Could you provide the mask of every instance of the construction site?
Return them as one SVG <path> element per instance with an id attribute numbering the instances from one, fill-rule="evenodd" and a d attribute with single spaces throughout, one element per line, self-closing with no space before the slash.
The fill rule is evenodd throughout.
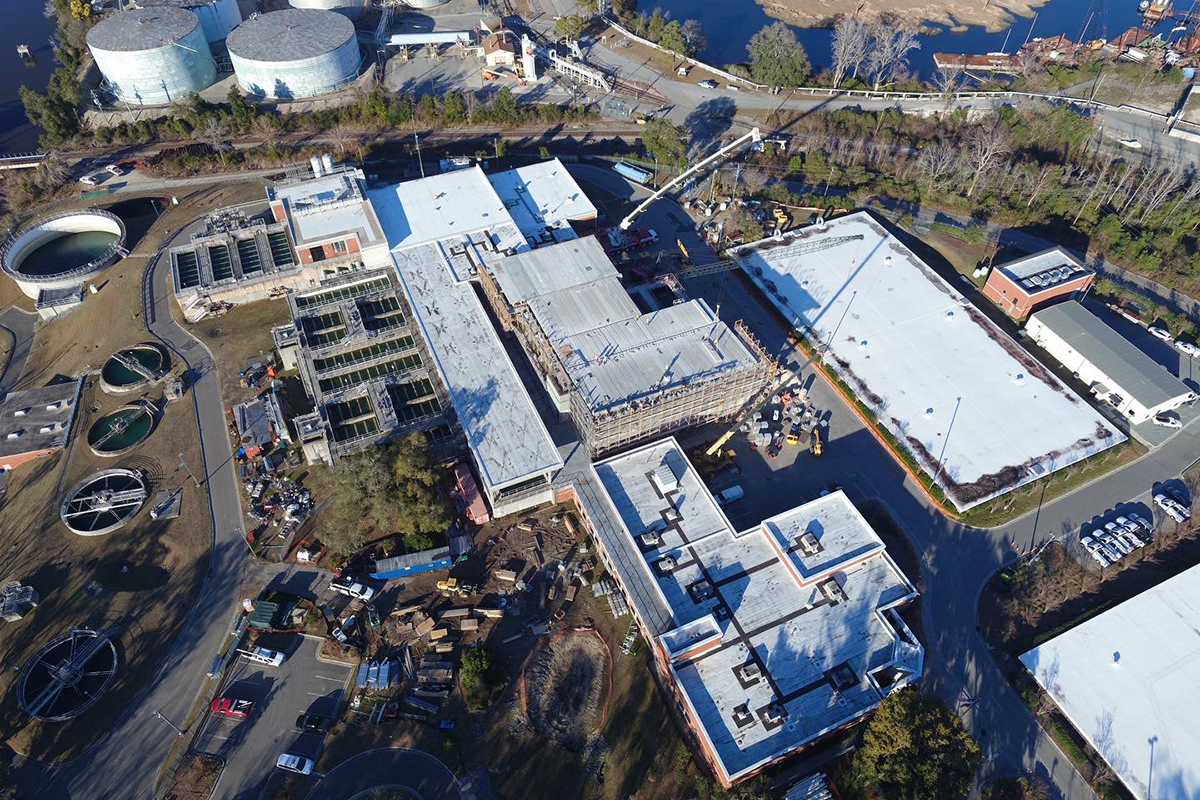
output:
<path id="1" fill-rule="evenodd" d="M 591 455 L 596 456 L 683 428 L 728 419 L 763 389 L 776 372 L 775 363 L 745 327 L 736 323 L 733 329 L 720 320 L 704 301 L 677 297 L 669 304 L 643 313 L 595 236 L 553 245 L 501 259 L 480 272 L 480 283 L 502 328 L 517 335 L 560 413 L 568 412 Z"/>

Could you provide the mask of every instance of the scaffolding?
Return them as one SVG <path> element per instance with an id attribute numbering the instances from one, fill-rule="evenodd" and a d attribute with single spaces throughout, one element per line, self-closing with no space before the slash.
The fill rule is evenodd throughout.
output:
<path id="1" fill-rule="evenodd" d="M 526 301 L 511 305 L 489 270 L 482 268 L 479 272 L 481 288 L 503 330 L 516 335 L 548 390 L 560 397 L 568 398 L 571 417 L 590 454 L 594 458 L 627 446 L 654 439 L 683 428 L 732 419 L 746 404 L 761 393 L 778 371 L 777 363 L 740 320 L 733 325 L 733 332 L 755 357 L 754 363 L 716 369 L 708 374 L 697 376 L 683 384 L 659 390 L 650 390 L 644 395 L 620 404 L 606 404 L 603 399 L 592 399 L 571 374 L 566 361 L 575 351 L 554 346 Z M 660 345 L 663 339 L 656 339 L 642 346 Z"/>

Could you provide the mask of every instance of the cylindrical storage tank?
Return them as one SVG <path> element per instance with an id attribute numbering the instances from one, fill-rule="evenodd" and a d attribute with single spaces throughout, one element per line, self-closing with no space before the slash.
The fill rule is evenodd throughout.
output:
<path id="1" fill-rule="evenodd" d="M 358 20 L 364 12 L 363 0 L 289 0 L 289 5 L 294 8 L 307 9 L 313 9 L 333 11 L 341 14 L 352 20 Z"/>
<path id="2" fill-rule="evenodd" d="M 228 35 L 242 20 L 238 0 L 136 0 L 136 4 L 141 7 L 171 7 L 182 8 L 193 12 L 199 17 L 204 30 L 207 41 L 211 43 L 223 41 Z"/>
<path id="3" fill-rule="evenodd" d="M 110 15 L 92 28 L 87 35 L 87 42 L 98 67 L 119 99 L 131 104 L 146 105 L 165 105 L 183 99 L 211 85 L 216 78 L 217 70 L 199 17 L 190 11 L 173 7 L 155 7 L 125 11 Z"/>
<path id="4" fill-rule="evenodd" d="M 414 8 L 425 9 L 435 8 L 445 4 L 450 0 L 403 0 L 407 5 Z"/>
<path id="5" fill-rule="evenodd" d="M 284 9 L 244 21 L 228 37 L 226 43 L 239 86 L 250 94 L 279 99 L 310 97 L 342 88 L 356 79 L 361 61 L 354 25 L 347 17 L 328 11 L 305 9 Z"/>

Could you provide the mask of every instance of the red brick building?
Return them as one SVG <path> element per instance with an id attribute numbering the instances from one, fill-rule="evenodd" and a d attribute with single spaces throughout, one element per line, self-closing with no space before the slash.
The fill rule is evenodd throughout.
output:
<path id="1" fill-rule="evenodd" d="M 990 273 L 983 289 L 983 294 L 1014 320 L 1023 320 L 1035 311 L 1053 304 L 1082 295 L 1094 282 L 1095 274 L 1083 266 L 1062 248 L 1054 247 L 995 267 Z"/>

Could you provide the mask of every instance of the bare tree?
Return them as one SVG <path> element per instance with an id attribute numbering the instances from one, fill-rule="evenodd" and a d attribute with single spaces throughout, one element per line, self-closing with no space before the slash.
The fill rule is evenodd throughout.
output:
<path id="1" fill-rule="evenodd" d="M 738 177 L 740 196 L 745 197 L 751 197 L 761 191 L 766 186 L 768 179 L 767 171 L 756 167 L 747 167 L 742 170 Z"/>
<path id="2" fill-rule="evenodd" d="M 872 45 L 867 61 L 867 66 L 873 77 L 873 88 L 877 91 L 882 83 L 891 82 L 897 74 L 906 70 L 908 54 L 920 47 L 915 31 L 907 25 L 893 17 L 885 17 L 872 26 Z"/>
<path id="3" fill-rule="evenodd" d="M 693 53 L 698 53 L 706 48 L 708 43 L 707 37 L 699 21 L 694 19 L 687 19 L 682 24 L 681 32 L 688 46 Z"/>
<path id="4" fill-rule="evenodd" d="M 1159 177 L 1152 185 L 1148 193 L 1139 222 L 1144 223 L 1147 217 L 1161 206 L 1171 194 L 1176 191 L 1187 182 L 1186 169 L 1182 163 L 1175 161 L 1168 167 L 1160 170 Z"/>
<path id="5" fill-rule="evenodd" d="M 197 131 L 198 138 L 218 153 L 223 167 L 227 164 L 226 152 L 227 148 L 225 127 L 217 118 L 211 117 L 204 128 Z"/>
<path id="6" fill-rule="evenodd" d="M 869 27 L 865 22 L 843 15 L 838 18 L 835 24 L 831 44 L 834 73 L 833 86 L 838 87 L 849 70 L 855 78 L 859 68 L 867 59 L 870 38 Z"/>
<path id="7" fill-rule="evenodd" d="M 1178 208 L 1185 202 L 1190 204 L 1200 193 L 1200 180 L 1197 179 L 1196 171 L 1194 169 L 1189 171 L 1185 174 L 1183 189 L 1168 213 L 1167 217 L 1173 217 Z"/>
<path id="8" fill-rule="evenodd" d="M 938 68 L 934 77 L 934 82 L 947 108 L 961 85 L 964 71 L 960 65 L 950 65 L 950 66 Z"/>
<path id="9" fill-rule="evenodd" d="M 1034 171 L 1026 174 L 1026 190 L 1028 197 L 1026 207 L 1030 208 L 1047 187 L 1054 183 L 1062 180 L 1063 172 L 1061 167 L 1051 164 L 1045 164 Z"/>
<path id="10" fill-rule="evenodd" d="M 967 140 L 963 164 L 968 167 L 971 177 L 966 197 L 970 198 L 974 193 L 982 177 L 996 168 L 1010 152 L 1011 147 L 1007 130 L 998 123 L 977 128 Z"/>
<path id="11" fill-rule="evenodd" d="M 37 185 L 45 191 L 52 192 L 61 187 L 66 181 L 69 176 L 69 170 L 63 159 L 56 153 L 52 152 L 38 167 L 35 177 Z"/>
<path id="12" fill-rule="evenodd" d="M 956 171 L 958 162 L 958 151 L 949 142 L 938 141 L 928 145 L 922 149 L 916 160 L 916 170 L 931 191 L 939 191 Z"/>
<path id="13" fill-rule="evenodd" d="M 262 137 L 264 146 L 270 148 L 274 148 L 278 140 L 277 131 L 275 125 L 275 119 L 271 114 L 264 113 L 255 117 L 252 125 L 252 129 L 254 133 Z"/>
<path id="14" fill-rule="evenodd" d="M 339 123 L 328 131 L 328 135 L 339 156 L 342 157 L 348 149 L 355 147 L 359 139 L 357 133 L 344 124 Z"/>

